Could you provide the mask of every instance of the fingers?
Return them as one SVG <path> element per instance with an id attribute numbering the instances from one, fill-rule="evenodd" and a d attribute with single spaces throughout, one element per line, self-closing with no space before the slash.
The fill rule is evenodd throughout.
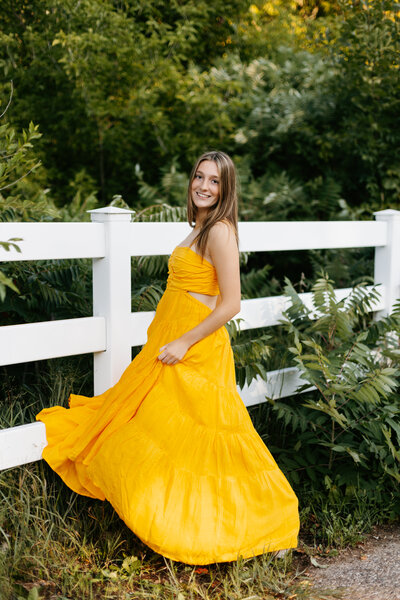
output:
<path id="1" fill-rule="evenodd" d="M 165 364 L 170 365 L 174 365 L 178 363 L 179 359 L 173 355 L 169 354 L 167 350 L 164 350 L 158 357 L 159 360 Z M 166 347 L 165 346 L 159 349 L 161 350 Z"/>
<path id="2" fill-rule="evenodd" d="M 163 364 L 170 365 L 174 365 L 178 363 L 179 361 L 179 360 L 172 357 L 159 357 L 159 358 Z"/>
<path id="3" fill-rule="evenodd" d="M 164 364 L 173 365 L 177 364 L 179 361 L 179 360 L 173 357 L 168 356 L 163 359 L 161 359 Z"/>

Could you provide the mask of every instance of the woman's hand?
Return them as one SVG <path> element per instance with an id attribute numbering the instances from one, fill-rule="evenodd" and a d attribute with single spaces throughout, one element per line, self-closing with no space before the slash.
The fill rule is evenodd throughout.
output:
<path id="1" fill-rule="evenodd" d="M 188 343 L 182 338 L 179 338 L 175 340 L 166 344 L 160 348 L 161 353 L 158 355 L 158 359 L 162 361 L 165 364 L 174 365 L 181 361 L 190 347 Z"/>

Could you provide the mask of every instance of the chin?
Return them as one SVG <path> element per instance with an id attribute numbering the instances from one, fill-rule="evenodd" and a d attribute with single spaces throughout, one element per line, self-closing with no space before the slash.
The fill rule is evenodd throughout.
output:
<path id="1" fill-rule="evenodd" d="M 218 201 L 218 200 L 213 201 L 215 202 L 209 203 L 205 203 L 200 201 L 200 202 L 196 199 L 197 200 L 192 200 L 194 205 L 197 209 L 210 209 L 215 207 Z"/>

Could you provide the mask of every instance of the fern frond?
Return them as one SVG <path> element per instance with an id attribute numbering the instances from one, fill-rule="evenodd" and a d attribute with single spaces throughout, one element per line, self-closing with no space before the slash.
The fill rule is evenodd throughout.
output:
<path id="1" fill-rule="evenodd" d="M 252 269 L 247 273 L 241 274 L 241 289 L 243 298 L 251 298 L 265 296 L 269 295 L 268 275 L 272 267 L 267 264 L 260 269 Z"/>
<path id="2" fill-rule="evenodd" d="M 139 276 L 149 278 L 160 277 L 166 274 L 168 266 L 168 256 L 158 255 L 154 256 L 142 256 L 137 259 L 136 263 L 136 267 L 134 270 L 134 274 L 135 278 Z"/>
<path id="3" fill-rule="evenodd" d="M 134 291 L 132 298 L 132 311 L 150 311 L 156 309 L 161 297 L 163 293 L 163 289 L 158 285 L 153 284 L 149 285 L 142 286 Z"/>
<path id="4" fill-rule="evenodd" d="M 284 289 L 285 295 L 289 296 L 291 302 L 291 306 L 284 312 L 284 316 L 288 319 L 289 322 L 296 323 L 297 320 L 301 320 L 309 317 L 311 312 L 305 305 L 298 294 L 290 280 L 285 276 L 285 285 Z"/>
<path id="5" fill-rule="evenodd" d="M 133 221 L 138 222 L 186 222 L 186 207 L 172 206 L 161 202 L 147 207 L 139 211 L 133 215 Z"/>

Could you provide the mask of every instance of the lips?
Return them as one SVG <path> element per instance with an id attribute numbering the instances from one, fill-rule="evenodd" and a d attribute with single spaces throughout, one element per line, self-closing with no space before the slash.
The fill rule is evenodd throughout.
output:
<path id="1" fill-rule="evenodd" d="M 197 195 L 201 198 L 207 199 L 211 197 L 210 195 L 203 194 L 199 192 L 196 192 Z"/>

